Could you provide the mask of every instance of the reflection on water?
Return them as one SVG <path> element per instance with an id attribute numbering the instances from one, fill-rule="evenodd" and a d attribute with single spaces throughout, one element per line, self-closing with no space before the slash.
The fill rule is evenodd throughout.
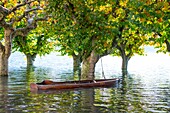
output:
<path id="1" fill-rule="evenodd" d="M 117 57 L 112 57 L 108 56 L 103 58 L 103 64 L 106 78 L 121 77 L 122 81 L 119 87 L 107 88 L 95 88 L 71 90 L 65 90 L 57 91 L 49 92 L 51 91 L 46 91 L 35 93 L 31 93 L 28 85 L 32 82 L 40 82 L 45 79 L 49 79 L 57 81 L 63 81 L 73 79 L 72 72 L 72 59 L 66 56 L 62 57 L 54 54 L 50 54 L 49 56 L 41 58 L 37 58 L 35 64 L 36 68 L 29 70 L 25 68 L 24 56 L 20 54 L 16 53 L 11 56 L 10 63 L 10 70 L 9 77 L 0 77 L 0 113 L 22 113 L 26 112 L 33 113 L 43 113 L 47 112 L 52 113 L 101 113 L 140 112 L 152 112 L 159 113 L 163 112 L 167 113 L 170 109 L 170 57 L 166 55 L 156 55 L 151 54 L 143 57 L 137 56 L 131 59 L 129 63 L 129 75 L 122 77 L 120 68 L 121 66 L 121 59 Z M 96 69 L 96 77 L 101 79 L 101 65 L 99 60 Z"/>

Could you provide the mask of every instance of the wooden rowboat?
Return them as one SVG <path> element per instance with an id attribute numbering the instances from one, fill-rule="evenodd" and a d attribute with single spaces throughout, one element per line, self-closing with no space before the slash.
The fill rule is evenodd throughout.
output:
<path id="1" fill-rule="evenodd" d="M 53 90 L 68 89 L 83 88 L 98 87 L 112 87 L 118 84 L 119 80 L 120 79 L 114 78 L 116 79 L 105 79 L 91 80 L 87 80 L 73 81 L 57 82 L 56 82 L 49 80 L 44 80 L 43 82 L 39 83 L 31 83 L 30 86 L 31 91 L 40 90 Z"/>

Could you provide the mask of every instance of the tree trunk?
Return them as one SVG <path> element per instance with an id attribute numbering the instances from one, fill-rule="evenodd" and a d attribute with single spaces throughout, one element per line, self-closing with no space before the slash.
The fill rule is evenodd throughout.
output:
<path id="1" fill-rule="evenodd" d="M 81 73 L 81 79 L 85 79 L 94 80 L 95 76 L 94 75 L 95 70 L 95 66 L 97 62 L 99 59 L 99 55 L 96 55 L 94 51 L 95 50 L 93 50 L 90 55 L 90 56 L 84 59 L 83 60 L 82 68 Z"/>
<path id="2" fill-rule="evenodd" d="M 165 42 L 167 47 L 167 51 L 170 52 L 170 43 L 166 38 Z"/>
<path id="3" fill-rule="evenodd" d="M 122 56 L 122 72 L 123 70 L 127 71 L 128 61 L 128 60 L 126 56 Z"/>
<path id="4" fill-rule="evenodd" d="M 122 52 L 121 58 L 122 56 L 122 74 L 125 75 L 126 75 L 128 71 L 127 66 L 128 68 L 128 63 L 129 59 L 124 52 L 123 54 Z"/>
<path id="5" fill-rule="evenodd" d="M 8 59 L 11 54 L 11 48 L 12 42 L 11 44 L 12 38 L 12 30 L 10 29 L 5 29 L 4 37 L 5 41 L 5 45 L 3 45 L 0 41 L 0 76 L 3 75 L 8 75 Z"/>
<path id="6" fill-rule="evenodd" d="M 5 54 L 1 53 L 0 54 L 0 76 L 4 76 L 8 75 L 8 58 Z"/>
<path id="7" fill-rule="evenodd" d="M 81 79 L 81 61 L 82 63 L 81 56 L 79 55 L 72 55 L 73 57 L 73 71 L 74 75 L 78 75 L 79 79 Z"/>
<path id="8" fill-rule="evenodd" d="M 33 55 L 29 54 L 25 54 L 27 59 L 27 67 L 30 68 L 28 67 L 33 67 L 34 66 L 34 62 L 36 57 L 36 54 Z"/>
<path id="9" fill-rule="evenodd" d="M 8 113 L 10 111 L 6 109 L 8 109 L 8 106 L 7 105 L 12 101 L 10 101 L 8 93 L 9 93 L 8 90 L 8 76 L 0 76 L 0 91 L 2 91 L 1 95 L 0 93 L 0 99 L 1 103 L 0 107 L 1 105 L 0 110 L 2 112 Z"/>
<path id="10" fill-rule="evenodd" d="M 122 71 L 123 75 L 126 74 L 127 74 L 128 70 L 127 68 L 128 66 L 128 59 L 125 57 L 123 57 L 122 60 Z"/>
<path id="11" fill-rule="evenodd" d="M 130 51 L 127 55 L 125 51 L 126 51 L 125 48 L 125 44 L 121 44 L 120 46 L 117 46 L 117 48 L 120 52 L 120 54 L 122 58 L 122 66 L 121 70 L 122 68 L 122 73 L 123 75 L 127 75 L 128 71 L 128 68 L 127 70 L 128 66 L 128 62 L 130 59 L 132 55 L 132 51 Z M 131 49 L 131 48 L 132 47 L 128 48 Z"/>

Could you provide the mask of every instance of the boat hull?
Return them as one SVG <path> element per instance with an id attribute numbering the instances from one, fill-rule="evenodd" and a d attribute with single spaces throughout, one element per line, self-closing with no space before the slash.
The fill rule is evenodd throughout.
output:
<path id="1" fill-rule="evenodd" d="M 74 81 L 58 82 L 56 82 L 48 80 L 44 80 L 43 82 L 39 83 L 31 83 L 30 86 L 31 90 L 53 90 L 68 89 L 83 88 L 99 87 L 111 87 L 117 85 L 119 81 L 119 79 L 101 79 L 97 80 L 88 80 Z"/>

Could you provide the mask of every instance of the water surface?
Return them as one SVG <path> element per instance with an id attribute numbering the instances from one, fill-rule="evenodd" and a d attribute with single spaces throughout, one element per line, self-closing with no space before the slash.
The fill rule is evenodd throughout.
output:
<path id="1" fill-rule="evenodd" d="M 137 112 L 144 113 L 148 112 L 161 113 L 168 113 L 170 110 L 170 56 L 162 54 L 155 54 L 151 53 L 147 56 L 136 56 L 131 59 L 129 63 L 129 74 L 122 78 L 121 72 L 121 58 L 108 56 L 102 58 L 104 70 L 106 78 L 112 78 L 117 77 L 122 79 L 122 83 L 120 83 L 118 87 L 106 88 L 94 88 L 84 89 L 68 90 L 54 91 L 52 92 L 48 91 L 36 93 L 31 93 L 30 91 L 29 84 L 32 82 L 40 82 L 45 79 L 49 79 L 57 81 L 62 81 L 69 80 L 73 79 L 72 68 L 72 59 L 67 56 L 58 56 L 54 53 L 41 58 L 39 56 L 36 60 L 35 64 L 36 68 L 33 70 L 27 70 L 25 67 L 26 63 L 24 55 L 18 53 L 14 53 L 10 58 L 10 62 L 9 77 L 0 77 L 0 113 L 22 113 L 26 112 L 33 113 L 95 113 L 104 113 Z M 96 67 L 96 78 L 102 78 L 101 71 L 101 62 L 99 61 Z"/>

